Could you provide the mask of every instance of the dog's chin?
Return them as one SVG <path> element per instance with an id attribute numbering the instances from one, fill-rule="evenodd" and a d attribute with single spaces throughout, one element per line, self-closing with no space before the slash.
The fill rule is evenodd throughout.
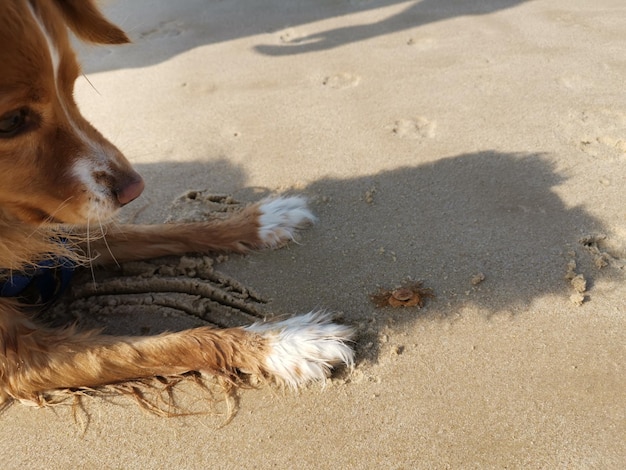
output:
<path id="1" fill-rule="evenodd" d="M 40 209 L 32 209 L 22 209 L 15 214 L 19 220 L 30 225 L 37 226 L 47 226 L 72 225 L 79 223 L 77 218 L 68 218 L 68 219 L 56 217 Z"/>
<path id="2" fill-rule="evenodd" d="M 4 213 L 9 220 L 13 219 L 26 224 L 35 226 L 48 225 L 57 225 L 65 223 L 53 216 L 46 211 L 42 209 L 34 207 L 19 205 L 9 209 L 5 209 Z"/>
<path id="3" fill-rule="evenodd" d="M 21 206 L 12 211 L 14 217 L 24 223 L 35 226 L 42 227 L 53 227 L 65 225 L 87 225 L 93 223 L 101 225 L 111 221 L 119 211 L 119 208 L 92 206 L 83 207 L 78 210 L 71 210 L 67 208 L 61 211 L 49 212 L 41 208 Z"/>

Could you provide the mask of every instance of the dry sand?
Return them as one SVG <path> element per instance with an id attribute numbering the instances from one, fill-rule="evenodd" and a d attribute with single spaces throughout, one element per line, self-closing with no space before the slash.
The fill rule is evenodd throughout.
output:
<path id="1" fill-rule="evenodd" d="M 140 222 L 160 222 L 173 215 L 171 202 L 187 189 L 204 189 L 249 202 L 270 193 L 296 192 L 308 195 L 321 222 L 284 250 L 245 257 L 230 257 L 217 268 L 272 300 L 264 309 L 285 315 L 321 307 L 339 312 L 344 321 L 358 326 L 358 364 L 352 373 L 341 372 L 323 388 L 314 385 L 297 395 L 265 388 L 242 393 L 239 414 L 224 428 L 216 415 L 165 419 L 146 414 L 126 399 L 88 400 L 75 425 L 70 408 L 41 409 L 13 406 L 1 416 L 0 445 L 4 468 L 54 469 L 75 468 L 626 468 L 626 124 L 626 6 L 622 0 L 429 0 L 400 2 L 391 0 L 187 0 L 181 1 L 119 0 L 106 3 L 107 14 L 130 33 L 136 44 L 126 47 L 81 47 L 86 77 L 77 83 L 76 97 L 87 117 L 125 152 L 147 181 L 147 191 L 123 216 Z M 408 278 L 421 280 L 437 294 L 423 309 L 375 309 L 367 296 L 381 287 L 394 287 Z M 101 320 L 131 330 L 141 324 L 127 312 Z M 191 392 L 184 400 L 200 399 Z"/>

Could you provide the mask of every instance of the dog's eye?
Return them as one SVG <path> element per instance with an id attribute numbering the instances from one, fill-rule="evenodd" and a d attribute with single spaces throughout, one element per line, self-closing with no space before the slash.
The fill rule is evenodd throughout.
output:
<path id="1" fill-rule="evenodd" d="M 29 113 L 28 108 L 21 108 L 7 113 L 0 117 L 0 138 L 9 138 L 15 136 L 26 129 Z"/>

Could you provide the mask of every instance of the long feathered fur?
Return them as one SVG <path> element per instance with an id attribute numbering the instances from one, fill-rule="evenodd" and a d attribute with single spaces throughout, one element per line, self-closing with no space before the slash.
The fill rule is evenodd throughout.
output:
<path id="1" fill-rule="evenodd" d="M 241 253 L 266 248 L 277 248 L 292 240 L 297 231 L 315 220 L 302 197 L 286 197 L 260 201 L 225 219 L 208 222 L 148 226 L 120 225 L 103 226 L 121 207 L 136 198 L 143 189 L 143 181 L 123 155 L 82 117 L 72 97 L 72 86 L 80 71 L 65 31 L 69 27 L 79 38 L 102 43 L 124 43 L 127 36 L 100 14 L 92 0 L 18 0 L 0 3 L 0 62 L 4 67 L 0 79 L 0 283 L 9 280 L 17 273 L 40 266 L 42 262 L 67 259 L 76 264 L 122 262 L 190 252 L 228 251 Z M 325 379 L 333 366 L 353 363 L 353 353 L 349 345 L 352 329 L 334 324 L 328 314 L 312 313 L 275 323 L 259 324 L 244 328 L 216 329 L 205 327 L 147 337 L 122 337 L 79 331 L 76 327 L 51 328 L 35 323 L 19 298 L 0 297 L 0 408 L 16 400 L 42 405 L 54 402 L 63 392 L 79 396 L 92 390 L 113 390 L 135 396 L 144 406 L 150 407 L 138 387 L 163 380 L 164 391 L 191 372 L 216 376 L 231 387 L 242 386 L 246 374 L 294 388 Z M 98 230 L 89 229 L 89 222 L 96 221 Z"/>

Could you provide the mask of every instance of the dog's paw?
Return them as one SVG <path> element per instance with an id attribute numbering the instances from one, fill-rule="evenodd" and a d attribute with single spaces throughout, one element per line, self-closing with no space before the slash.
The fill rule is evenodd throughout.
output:
<path id="1" fill-rule="evenodd" d="M 297 196 L 267 199 L 260 202 L 258 206 L 259 216 L 259 236 L 263 247 L 270 248 L 277 248 L 288 242 L 293 240 L 297 231 L 315 222 L 316 218 L 307 207 L 307 202 L 305 198 Z"/>
<path id="2" fill-rule="evenodd" d="M 269 350 L 264 362 L 264 369 L 271 375 L 272 379 L 291 388 L 296 389 L 310 382 L 322 381 L 329 376 L 331 370 L 334 366 L 341 365 L 352 367 L 354 362 L 354 353 L 348 343 L 355 332 L 352 328 L 334 323 L 330 319 L 330 315 L 324 312 L 311 312 L 304 315 L 297 316 L 283 321 L 271 323 L 257 323 L 247 327 L 248 330 L 261 335 L 266 339 L 269 346 Z"/>

